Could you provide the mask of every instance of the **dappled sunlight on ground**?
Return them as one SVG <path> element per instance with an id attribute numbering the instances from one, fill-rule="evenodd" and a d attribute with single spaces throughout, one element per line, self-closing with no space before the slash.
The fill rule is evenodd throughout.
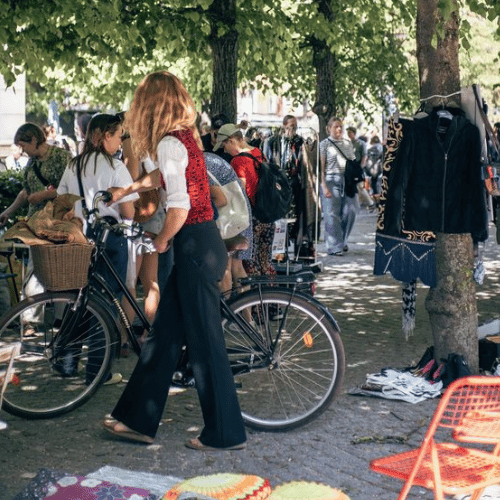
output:
<path id="1" fill-rule="evenodd" d="M 349 252 L 341 257 L 325 255 L 323 242 L 318 245 L 319 257 L 324 266 L 324 271 L 318 275 L 316 298 L 327 304 L 339 325 L 345 347 L 347 364 L 345 390 L 364 382 L 367 373 L 379 372 L 382 367 L 405 367 L 416 363 L 433 341 L 428 315 L 425 309 L 425 299 L 429 289 L 419 281 L 417 285 L 416 322 L 413 334 L 407 341 L 402 330 L 402 313 L 401 284 L 388 275 L 374 277 L 373 270 L 375 243 L 375 217 L 363 214 L 357 220 L 349 245 Z M 500 316 L 500 247 L 495 241 L 494 226 L 490 226 L 490 238 L 481 250 L 485 269 L 484 285 L 477 285 L 478 324 Z"/>

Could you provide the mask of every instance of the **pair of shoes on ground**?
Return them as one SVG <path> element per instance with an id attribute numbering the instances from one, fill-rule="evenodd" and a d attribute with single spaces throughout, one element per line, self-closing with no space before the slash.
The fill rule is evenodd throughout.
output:
<path id="1" fill-rule="evenodd" d="M 341 250 L 332 252 L 328 252 L 328 255 L 339 256 L 341 256 L 349 251 L 349 247 L 346 243 Z"/>
<path id="2" fill-rule="evenodd" d="M 131 429 L 124 424 L 113 418 L 111 415 L 107 415 L 103 423 L 103 428 L 108 432 L 119 438 L 146 444 L 151 444 L 154 442 L 154 438 L 140 433 Z M 189 448 L 200 451 L 234 450 L 240 450 L 246 448 L 246 441 L 237 445 L 221 448 L 212 447 L 204 444 L 196 437 L 188 440 L 184 445 Z"/>
<path id="3" fill-rule="evenodd" d="M 110 433 L 120 438 L 136 442 L 147 444 L 151 444 L 154 442 L 154 438 L 140 433 L 129 428 L 127 426 L 110 416 L 107 416 L 103 423 L 103 428 Z"/>
<path id="4" fill-rule="evenodd" d="M 200 440 L 198 436 L 194 438 L 191 438 L 186 441 L 185 446 L 188 448 L 200 451 L 212 451 L 237 450 L 241 450 L 246 448 L 246 442 L 231 446 L 219 448 L 203 444 Z"/>

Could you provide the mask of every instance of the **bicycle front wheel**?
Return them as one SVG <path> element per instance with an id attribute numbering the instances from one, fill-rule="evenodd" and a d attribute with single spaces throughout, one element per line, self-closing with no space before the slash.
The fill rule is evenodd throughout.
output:
<path id="1" fill-rule="evenodd" d="M 345 362 L 343 345 L 335 324 L 323 310 L 303 296 L 294 296 L 291 291 L 257 290 L 248 292 L 230 304 L 232 310 L 247 326 L 231 317 L 224 318 L 223 327 L 229 359 L 234 376 L 243 417 L 248 426 L 261 430 L 287 430 L 306 424 L 326 410 L 340 389 L 344 377 Z"/>
<path id="2" fill-rule="evenodd" d="M 69 412 L 87 401 L 97 389 L 104 376 L 108 374 L 113 352 L 112 346 L 114 335 L 108 313 L 97 301 L 89 300 L 84 310 L 76 302 L 78 296 L 76 292 L 41 293 L 22 301 L 3 318 L 0 324 L 0 347 L 21 342 L 21 354 L 15 358 L 13 367 L 4 396 L 3 407 L 11 414 L 26 418 L 49 418 Z M 6 364 L 0 365 L 0 383 L 5 375 Z"/>

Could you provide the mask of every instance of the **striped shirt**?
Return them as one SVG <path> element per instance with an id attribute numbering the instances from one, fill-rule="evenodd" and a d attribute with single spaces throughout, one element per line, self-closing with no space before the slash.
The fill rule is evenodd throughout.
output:
<path id="1" fill-rule="evenodd" d="M 354 160 L 355 156 L 352 143 L 346 139 L 336 140 L 329 137 L 320 142 L 320 156 L 326 158 L 325 171 L 326 176 L 330 175 L 341 174 L 343 175 L 345 171 L 346 159 L 337 148 L 337 146 L 348 159 Z"/>

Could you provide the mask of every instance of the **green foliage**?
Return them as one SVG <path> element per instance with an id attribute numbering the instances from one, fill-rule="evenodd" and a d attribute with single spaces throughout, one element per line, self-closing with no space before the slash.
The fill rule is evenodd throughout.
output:
<path id="1" fill-rule="evenodd" d="M 0 172 L 0 213 L 12 204 L 12 203 L 22 189 L 23 175 L 23 171 L 16 171 L 9 170 Z M 16 217 L 27 215 L 28 206 L 27 204 L 16 213 Z M 13 219 L 9 221 L 9 225 L 14 221 Z"/>
<path id="2" fill-rule="evenodd" d="M 462 26 L 466 20 L 468 27 L 468 32 L 469 47 L 461 40 L 460 54 L 461 80 L 463 86 L 469 86 L 475 83 L 481 87 L 481 94 L 490 107 L 490 122 L 500 121 L 500 90 L 498 86 L 500 82 L 500 62 L 498 58 L 500 51 L 500 36 L 494 34 L 498 25 L 479 15 L 468 13 L 466 18 L 462 19 Z"/>
<path id="3" fill-rule="evenodd" d="M 414 110 L 418 88 L 418 81 L 414 42 L 416 0 L 337 0 L 323 3 L 331 8 L 331 20 L 317 10 L 321 0 L 219 0 L 221 12 L 235 1 L 236 21 L 232 24 L 225 23 L 223 17 L 213 17 L 212 0 L 111 0 L 104 2 L 96 0 L 53 0 L 45 2 L 43 10 L 35 0 L 16 2 L 0 0 L 0 7 L 5 14 L 0 17 L 0 70 L 9 85 L 18 73 L 26 72 L 29 81 L 37 85 L 29 91 L 29 110 L 39 112 L 46 108 L 49 97 L 66 106 L 84 102 L 92 107 L 126 109 L 138 83 L 150 71 L 167 68 L 181 77 L 200 108 L 205 108 L 212 91 L 212 58 L 209 44 L 211 33 L 221 34 L 231 29 L 238 31 L 238 82 L 248 88 L 266 88 L 299 102 L 316 100 L 316 77 L 313 65 L 313 41 L 326 44 L 338 60 L 334 75 L 339 108 L 357 109 L 367 114 L 372 112 L 371 105 L 380 106 L 389 89 L 397 95 L 400 109 L 407 112 Z M 487 0 L 459 0 L 478 14 L 494 19 L 500 14 L 500 3 Z M 462 49 L 473 48 L 468 23 L 462 23 Z M 444 17 L 454 10 L 455 0 L 439 0 Z"/>

